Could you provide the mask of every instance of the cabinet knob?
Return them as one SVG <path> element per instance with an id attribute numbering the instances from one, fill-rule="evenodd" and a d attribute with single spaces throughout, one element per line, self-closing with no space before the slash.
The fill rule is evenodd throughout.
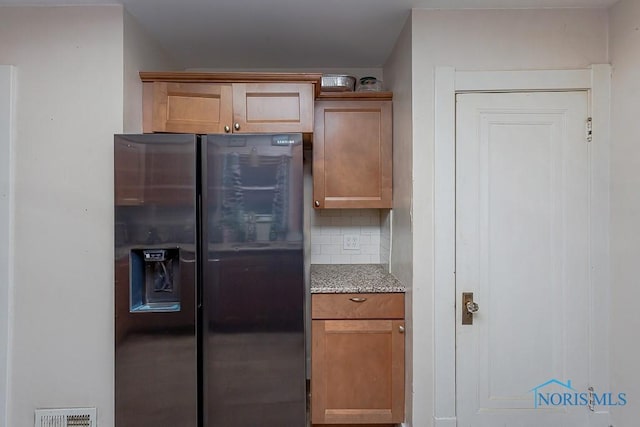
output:
<path id="1" fill-rule="evenodd" d="M 234 125 L 234 129 L 236 130 L 240 130 L 240 125 L 239 123 L 235 123 Z"/>
<path id="2" fill-rule="evenodd" d="M 231 128 L 227 125 L 223 127 L 225 128 L 224 129 L 225 133 L 229 133 L 231 130 Z"/>
<path id="3" fill-rule="evenodd" d="M 399 325 L 399 331 L 400 333 L 404 333 L 405 331 L 405 327 L 401 325 L 400 327 Z"/>
<path id="4" fill-rule="evenodd" d="M 320 201 L 316 200 L 314 203 L 315 207 L 320 207 Z"/>
<path id="5" fill-rule="evenodd" d="M 359 303 L 366 302 L 367 298 L 357 297 L 353 297 L 349 299 L 353 302 Z"/>

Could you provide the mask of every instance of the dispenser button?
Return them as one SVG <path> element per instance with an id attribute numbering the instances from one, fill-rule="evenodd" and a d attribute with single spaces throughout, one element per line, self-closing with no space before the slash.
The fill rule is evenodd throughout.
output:
<path id="1" fill-rule="evenodd" d="M 145 261 L 165 261 L 167 256 L 166 252 L 168 251 L 164 250 L 144 250 L 143 252 Z"/>

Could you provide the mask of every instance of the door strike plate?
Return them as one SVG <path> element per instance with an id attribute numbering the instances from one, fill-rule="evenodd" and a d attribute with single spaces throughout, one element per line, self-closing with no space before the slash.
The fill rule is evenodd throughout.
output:
<path id="1" fill-rule="evenodd" d="M 473 292 L 463 292 L 462 295 L 462 302 L 461 306 L 462 318 L 462 325 L 473 325 L 473 313 L 467 309 L 467 303 L 473 303 Z"/>

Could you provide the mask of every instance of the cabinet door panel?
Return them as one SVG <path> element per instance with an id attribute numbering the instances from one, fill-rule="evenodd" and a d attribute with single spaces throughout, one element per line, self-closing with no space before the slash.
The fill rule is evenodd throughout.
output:
<path id="1" fill-rule="evenodd" d="M 314 193 L 315 207 L 326 208 L 390 208 L 392 203 L 392 121 L 390 101 L 320 101 L 316 103 L 313 154 Z"/>
<path id="2" fill-rule="evenodd" d="M 152 132 L 202 133 L 224 133 L 224 126 L 232 126 L 232 88 L 229 84 L 153 82 L 153 111 Z"/>
<path id="3" fill-rule="evenodd" d="M 236 131 L 249 133 L 270 132 L 313 132 L 313 85 L 309 84 L 275 83 L 235 83 L 233 87 L 234 115 L 234 124 L 238 123 L 239 127 Z"/>
<path id="4" fill-rule="evenodd" d="M 327 424 L 398 423 L 403 421 L 404 415 L 404 336 L 400 328 L 405 323 L 401 320 L 313 320 L 312 328 L 312 424 Z"/>

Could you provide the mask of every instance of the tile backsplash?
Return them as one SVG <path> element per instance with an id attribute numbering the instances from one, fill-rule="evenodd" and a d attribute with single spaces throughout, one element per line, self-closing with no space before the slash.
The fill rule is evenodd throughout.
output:
<path id="1" fill-rule="evenodd" d="M 311 264 L 369 264 L 388 263 L 388 233 L 381 232 L 381 216 L 387 217 L 388 212 L 375 209 L 327 209 L 323 210 L 312 210 L 311 215 Z M 344 249 L 345 236 L 358 236 L 360 249 Z"/>

